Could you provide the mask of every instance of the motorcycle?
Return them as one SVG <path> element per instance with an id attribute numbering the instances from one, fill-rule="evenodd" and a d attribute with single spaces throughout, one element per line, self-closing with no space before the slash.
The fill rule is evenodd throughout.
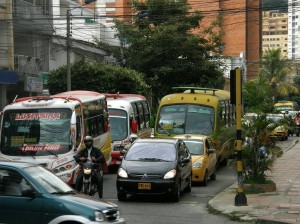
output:
<path id="1" fill-rule="evenodd" d="M 300 133 L 300 121 L 298 120 L 296 120 L 295 123 L 296 127 L 295 125 L 295 131 L 293 132 L 295 132 L 297 137 L 299 137 Z"/>
<path id="2" fill-rule="evenodd" d="M 95 163 L 92 162 L 92 161 L 88 161 L 84 163 L 80 163 L 82 169 L 83 175 L 83 190 L 82 188 L 83 193 L 88 195 L 93 196 L 98 192 L 99 195 L 101 198 L 102 196 L 102 192 L 99 192 L 98 191 L 97 181 L 95 172 L 98 172 L 98 168 L 99 164 Z M 101 169 L 100 174 L 100 175 L 103 180 L 103 172 Z M 103 185 L 103 181 L 100 183 Z M 103 186 L 102 187 L 101 186 L 103 192 Z"/>

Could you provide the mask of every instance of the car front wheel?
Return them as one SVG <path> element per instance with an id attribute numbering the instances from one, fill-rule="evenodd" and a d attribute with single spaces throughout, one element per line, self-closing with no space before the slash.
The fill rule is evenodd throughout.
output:
<path id="1" fill-rule="evenodd" d="M 174 202 L 179 202 L 181 190 L 180 189 L 180 184 L 177 184 L 176 189 L 175 187 L 174 191 L 171 196 L 171 200 Z"/>
<path id="2" fill-rule="evenodd" d="M 186 191 L 184 192 L 189 192 L 187 193 L 191 192 L 192 184 L 192 174 L 190 174 L 188 182 L 188 184 L 184 190 Z"/>

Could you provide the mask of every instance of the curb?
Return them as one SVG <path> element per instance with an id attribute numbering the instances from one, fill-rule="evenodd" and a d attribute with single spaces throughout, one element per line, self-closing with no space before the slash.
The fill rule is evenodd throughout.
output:
<path id="1" fill-rule="evenodd" d="M 287 222 L 278 221 L 269 219 L 265 219 L 262 217 L 255 217 L 250 215 L 251 207 L 246 207 L 250 209 L 247 212 L 247 209 L 239 211 L 238 210 L 229 212 L 218 210 L 213 204 L 215 199 L 216 200 L 218 197 L 222 197 L 222 194 L 227 194 L 225 193 L 231 190 L 229 189 L 236 189 L 237 183 L 236 181 L 235 183 L 226 188 L 225 189 L 210 200 L 208 202 L 206 207 L 209 212 L 210 213 L 215 214 L 219 214 L 229 218 L 234 221 L 246 222 L 262 224 L 286 224 Z M 284 153 L 288 151 L 294 147 L 299 141 L 299 139 L 296 139 L 287 150 L 284 151 Z"/>

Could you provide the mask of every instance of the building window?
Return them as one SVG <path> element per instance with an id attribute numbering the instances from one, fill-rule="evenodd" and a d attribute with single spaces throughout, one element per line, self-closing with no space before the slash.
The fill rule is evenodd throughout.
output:
<path id="1" fill-rule="evenodd" d="M 115 10 L 115 8 L 106 8 L 106 12 L 114 12 Z"/>

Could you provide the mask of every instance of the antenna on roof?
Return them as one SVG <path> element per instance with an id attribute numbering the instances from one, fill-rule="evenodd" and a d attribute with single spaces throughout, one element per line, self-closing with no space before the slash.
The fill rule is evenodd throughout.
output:
<path id="1" fill-rule="evenodd" d="M 18 95 L 16 95 L 13 101 L 14 104 L 16 100 L 18 96 Z"/>

